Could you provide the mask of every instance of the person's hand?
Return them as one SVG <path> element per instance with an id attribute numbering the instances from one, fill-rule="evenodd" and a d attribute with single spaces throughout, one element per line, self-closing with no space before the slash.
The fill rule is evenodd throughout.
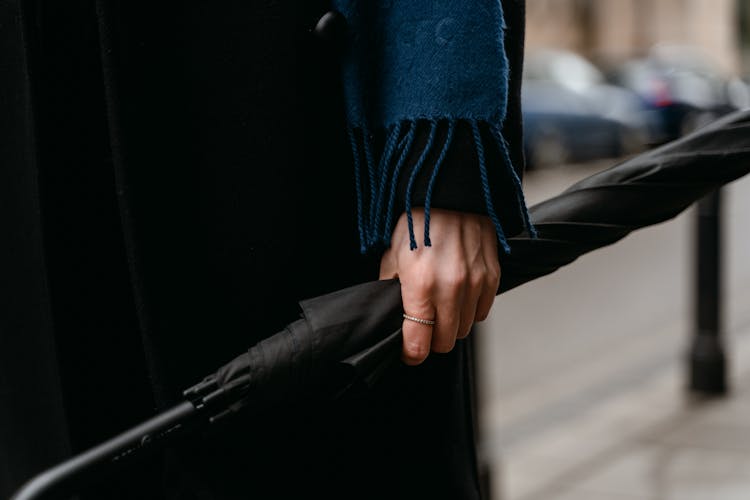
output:
<path id="1" fill-rule="evenodd" d="M 424 361 L 430 352 L 446 353 L 452 350 L 456 340 L 468 335 L 473 323 L 486 319 L 497 292 L 500 278 L 496 233 L 490 218 L 481 215 L 437 209 L 431 210 L 430 231 L 432 246 L 424 247 L 420 237 L 424 223 L 424 211 L 416 208 L 413 212 L 414 227 L 417 233 L 418 249 L 410 250 L 406 215 L 402 214 L 393 231 L 391 246 L 382 257 L 380 267 L 380 279 L 400 278 L 404 313 L 417 318 L 436 321 L 432 326 L 406 319 L 403 323 L 403 344 L 402 359 L 406 364 L 416 365 Z"/>

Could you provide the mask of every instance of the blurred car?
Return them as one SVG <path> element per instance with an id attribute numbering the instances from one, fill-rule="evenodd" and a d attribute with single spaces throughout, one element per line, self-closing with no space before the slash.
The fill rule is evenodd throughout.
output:
<path id="1" fill-rule="evenodd" d="M 525 64 L 522 100 L 525 134 L 524 144 L 528 166 L 532 168 L 572 162 L 580 162 L 603 158 L 616 157 L 641 151 L 649 142 L 654 125 L 641 100 L 635 93 L 627 89 L 606 83 L 603 73 L 595 66 L 583 57 L 570 52 L 557 50 L 541 50 L 528 55 Z"/>
<path id="2" fill-rule="evenodd" d="M 629 145 L 633 140 L 628 135 L 634 132 L 620 123 L 604 116 L 583 96 L 552 82 L 526 81 L 523 88 L 522 101 L 524 120 L 524 147 L 529 168 L 543 167 L 588 161 L 596 159 L 620 156 L 630 149 Z"/>
<path id="3" fill-rule="evenodd" d="M 653 47 L 647 57 L 629 61 L 609 73 L 609 80 L 630 89 L 640 96 L 646 106 L 658 120 L 658 127 L 655 142 L 659 143 L 672 140 L 712 121 L 722 115 L 737 109 L 736 94 L 738 84 L 732 84 L 729 78 L 718 69 L 707 56 L 696 49 L 688 46 L 662 44 Z"/>

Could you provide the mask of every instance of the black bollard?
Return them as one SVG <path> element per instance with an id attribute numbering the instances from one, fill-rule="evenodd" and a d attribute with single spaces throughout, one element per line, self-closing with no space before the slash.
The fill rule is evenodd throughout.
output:
<path id="1" fill-rule="evenodd" d="M 697 203 L 696 253 L 695 312 L 695 330 L 690 355 L 690 390 L 695 393 L 706 395 L 721 395 L 727 392 L 726 358 L 722 341 L 721 301 L 721 191 L 717 190 Z"/>

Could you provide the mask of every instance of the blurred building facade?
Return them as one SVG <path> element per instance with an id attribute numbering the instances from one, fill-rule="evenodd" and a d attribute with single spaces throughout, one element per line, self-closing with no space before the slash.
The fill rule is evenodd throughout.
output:
<path id="1" fill-rule="evenodd" d="M 527 50 L 551 47 L 573 50 L 595 61 L 606 64 L 617 63 L 629 58 L 645 55 L 654 44 L 663 43 L 686 45 L 698 48 L 716 63 L 719 68 L 731 75 L 747 74 L 748 40 L 747 30 L 750 25 L 750 0 L 527 0 Z"/>

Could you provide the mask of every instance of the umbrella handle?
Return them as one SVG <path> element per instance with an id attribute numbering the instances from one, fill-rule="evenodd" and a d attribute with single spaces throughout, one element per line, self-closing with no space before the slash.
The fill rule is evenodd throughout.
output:
<path id="1" fill-rule="evenodd" d="M 108 465 L 119 465 L 131 457 L 146 451 L 160 449 L 184 430 L 188 423 L 192 422 L 199 413 L 199 409 L 191 401 L 186 401 L 101 444 L 94 447 L 33 477 L 27 482 L 12 496 L 10 500 L 39 500 L 55 493 L 60 494 L 67 488 L 71 487 L 74 482 Z"/>

